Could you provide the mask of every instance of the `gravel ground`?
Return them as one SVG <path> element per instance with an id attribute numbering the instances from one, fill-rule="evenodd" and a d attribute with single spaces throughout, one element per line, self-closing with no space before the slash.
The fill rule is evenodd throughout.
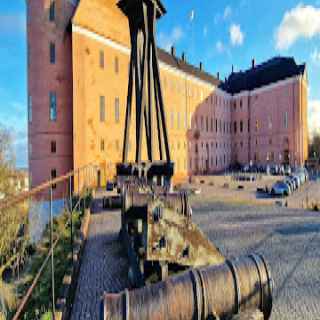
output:
<path id="1" fill-rule="evenodd" d="M 263 254 L 269 263 L 275 284 L 273 313 L 271 319 L 278 320 L 284 320 L 305 319 L 316 320 L 320 319 L 320 214 L 297 209 L 288 209 L 276 207 L 256 207 L 234 206 L 220 204 L 204 203 L 200 198 L 193 201 L 193 219 L 216 245 L 220 248 L 223 254 L 227 257 L 237 256 L 255 252 Z"/>

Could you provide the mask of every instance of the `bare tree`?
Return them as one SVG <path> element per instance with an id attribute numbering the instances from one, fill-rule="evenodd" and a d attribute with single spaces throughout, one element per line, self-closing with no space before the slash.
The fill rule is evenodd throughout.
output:
<path id="1" fill-rule="evenodd" d="M 13 308 L 15 303 L 15 299 L 11 287 L 3 282 L 3 272 L 7 269 L 18 264 L 24 251 L 25 245 L 24 240 L 21 241 L 18 236 L 25 221 L 26 217 L 26 206 L 23 204 L 18 204 L 17 206 L 9 208 L 0 212 L 0 319 L 6 318 L 7 311 Z M 12 146 L 12 141 L 10 133 L 6 130 L 0 127 L 0 201 L 4 201 L 15 193 L 16 191 L 14 178 L 16 175 L 14 154 Z"/>
<path id="2" fill-rule="evenodd" d="M 309 156 L 312 158 L 320 158 L 320 134 L 315 134 L 317 135 L 314 135 L 309 146 Z"/>

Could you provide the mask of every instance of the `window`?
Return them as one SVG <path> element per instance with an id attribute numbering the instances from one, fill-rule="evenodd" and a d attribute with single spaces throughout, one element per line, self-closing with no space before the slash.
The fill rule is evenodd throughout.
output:
<path id="1" fill-rule="evenodd" d="M 271 137 L 269 140 L 269 145 L 272 145 L 273 141 Z"/>
<path id="2" fill-rule="evenodd" d="M 272 162 L 274 161 L 275 157 L 274 152 L 271 152 L 270 159 Z"/>
<path id="3" fill-rule="evenodd" d="M 103 151 L 105 150 L 105 143 L 104 139 L 101 139 L 100 144 L 100 150 Z"/>
<path id="4" fill-rule="evenodd" d="M 288 113 L 286 110 L 284 117 L 284 125 L 285 129 L 288 129 Z"/>
<path id="5" fill-rule="evenodd" d="M 116 123 L 119 123 L 120 119 L 120 112 L 119 107 L 120 109 L 119 104 L 119 99 L 117 96 L 115 99 L 115 119 Z"/>
<path id="6" fill-rule="evenodd" d="M 212 117 L 211 120 L 211 132 L 213 132 L 214 121 Z"/>
<path id="7" fill-rule="evenodd" d="M 242 99 L 240 99 L 240 109 L 242 109 L 243 104 L 242 103 Z"/>
<path id="8" fill-rule="evenodd" d="M 50 4 L 49 13 L 49 21 L 54 21 L 55 19 L 55 2 L 56 1 L 52 0 Z"/>
<path id="9" fill-rule="evenodd" d="M 50 62 L 51 64 L 55 64 L 56 60 L 56 52 L 55 43 L 51 42 L 50 45 Z"/>
<path id="10" fill-rule="evenodd" d="M 51 153 L 56 153 L 56 141 L 51 141 Z"/>
<path id="11" fill-rule="evenodd" d="M 33 96 L 29 95 L 28 104 L 28 121 L 31 122 L 32 122 L 32 97 Z"/>
<path id="12" fill-rule="evenodd" d="M 105 98 L 104 96 L 100 96 L 100 122 L 104 122 L 105 120 Z"/>
<path id="13" fill-rule="evenodd" d="M 215 122 L 215 130 L 217 134 L 218 131 L 218 119 L 216 119 Z"/>
<path id="14" fill-rule="evenodd" d="M 248 121 L 248 131 L 250 134 L 250 118 Z"/>
<path id="15" fill-rule="evenodd" d="M 100 64 L 100 68 L 103 69 L 104 69 L 105 64 L 104 59 L 104 51 L 102 50 L 100 50 L 99 56 Z"/>
<path id="16" fill-rule="evenodd" d="M 52 121 L 56 121 L 57 117 L 57 100 L 56 93 L 54 92 L 50 92 L 49 97 L 50 111 L 50 120 Z"/>
<path id="17" fill-rule="evenodd" d="M 57 177 L 57 173 L 56 169 L 52 169 L 51 172 L 51 180 L 53 180 Z M 53 184 L 52 187 L 52 189 L 56 189 L 56 184 Z"/>
<path id="18" fill-rule="evenodd" d="M 207 116 L 206 118 L 206 130 L 208 133 L 209 129 L 209 120 Z"/>
<path id="19" fill-rule="evenodd" d="M 240 131 L 242 134 L 243 130 L 243 121 L 240 121 Z"/>
<path id="20" fill-rule="evenodd" d="M 268 127 L 271 131 L 272 127 L 272 120 L 271 116 L 268 116 Z"/>
<path id="21" fill-rule="evenodd" d="M 259 122 L 260 121 L 256 120 L 256 133 L 258 131 L 260 127 Z"/>
<path id="22" fill-rule="evenodd" d="M 201 117 L 201 130 L 205 129 L 204 128 L 204 120 L 202 115 Z"/>
<path id="23" fill-rule="evenodd" d="M 119 72 L 119 60 L 117 56 L 115 58 L 115 73 L 118 74 Z"/>
<path id="24" fill-rule="evenodd" d="M 237 123 L 235 120 L 234 125 L 234 133 L 237 133 Z"/>

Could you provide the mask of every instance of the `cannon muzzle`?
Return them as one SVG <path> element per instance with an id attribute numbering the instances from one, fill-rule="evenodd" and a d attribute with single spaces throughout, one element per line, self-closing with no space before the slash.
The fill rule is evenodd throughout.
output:
<path id="1" fill-rule="evenodd" d="M 101 320 L 148 320 L 155 319 L 160 320 L 164 319 L 177 320 L 210 319 L 229 319 L 233 316 L 253 310 L 260 310 L 265 320 L 270 318 L 272 307 L 272 297 L 273 283 L 266 263 L 263 257 L 259 255 L 248 255 L 250 256 L 232 260 L 227 260 L 224 264 L 189 270 L 181 274 L 161 282 L 132 291 L 127 290 L 119 294 L 107 294 L 103 297 Z"/>

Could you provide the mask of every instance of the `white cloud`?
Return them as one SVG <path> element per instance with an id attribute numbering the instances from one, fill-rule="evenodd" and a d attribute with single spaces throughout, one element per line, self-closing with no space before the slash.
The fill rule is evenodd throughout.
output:
<path id="1" fill-rule="evenodd" d="M 223 17 L 225 20 L 231 16 L 232 12 L 232 10 L 230 6 L 227 6 L 224 11 Z"/>
<path id="2" fill-rule="evenodd" d="M 314 49 L 314 50 L 311 54 L 311 59 L 313 63 L 320 66 L 320 50 L 316 49 Z"/>
<path id="3" fill-rule="evenodd" d="M 223 53 L 225 50 L 224 44 L 220 41 L 217 41 L 216 44 L 216 49 L 219 53 Z"/>
<path id="4" fill-rule="evenodd" d="M 184 35 L 182 30 L 180 27 L 176 27 L 168 34 L 161 32 L 159 35 L 159 46 L 168 51 L 169 51 L 172 46 L 176 45 L 176 44 Z"/>
<path id="5" fill-rule="evenodd" d="M 310 137 L 317 133 L 320 134 L 320 120 L 319 122 L 320 116 L 320 100 L 309 100 L 308 111 L 308 124 Z"/>
<path id="6" fill-rule="evenodd" d="M 285 50 L 290 48 L 295 42 L 301 38 L 305 38 L 310 39 L 315 36 L 320 34 L 320 8 L 318 8 L 308 5 L 299 4 L 298 6 L 286 12 L 282 20 L 280 25 L 277 29 L 275 37 L 276 43 L 276 48 L 279 50 Z"/>
<path id="7" fill-rule="evenodd" d="M 243 44 L 244 38 L 245 36 L 241 30 L 241 29 L 240 25 L 234 24 L 233 23 L 230 27 L 229 31 L 230 35 L 230 40 L 232 45 L 235 46 L 239 46 Z"/>

